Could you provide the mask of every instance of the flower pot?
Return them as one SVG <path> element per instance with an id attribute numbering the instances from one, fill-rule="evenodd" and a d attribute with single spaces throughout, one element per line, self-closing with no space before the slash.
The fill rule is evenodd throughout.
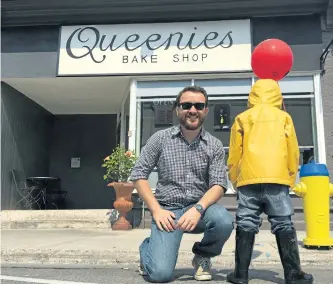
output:
<path id="1" fill-rule="evenodd" d="M 114 183 L 109 183 L 108 186 L 112 186 L 114 189 L 116 193 L 116 199 L 114 203 L 113 204 L 115 209 L 117 209 L 119 213 L 119 218 L 114 224 L 112 227 L 113 230 L 131 230 L 132 228 L 131 224 L 130 224 L 126 218 L 126 214 L 133 208 L 133 202 L 131 201 L 132 193 L 134 189 L 134 185 L 132 183 L 116 182 L 112 182 Z"/>

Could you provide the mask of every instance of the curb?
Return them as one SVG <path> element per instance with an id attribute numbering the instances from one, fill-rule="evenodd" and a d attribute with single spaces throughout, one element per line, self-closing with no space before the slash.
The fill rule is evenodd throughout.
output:
<path id="1" fill-rule="evenodd" d="M 107 267 L 117 264 L 121 264 L 126 265 L 139 263 L 139 253 L 132 250 L 97 251 L 81 250 L 61 250 L 41 249 L 37 250 L 21 249 L 19 250 L 2 250 L 2 264 L 14 266 L 31 265 L 41 265 L 45 264 L 52 265 L 90 265 Z M 320 254 L 316 251 L 311 251 L 307 252 L 301 252 L 301 265 L 322 266 L 333 265 L 332 253 L 329 251 L 320 251 Z M 269 266 L 281 264 L 281 262 L 278 254 L 271 255 L 267 253 L 263 253 L 254 255 L 251 263 L 252 267 Z M 226 251 L 221 255 L 212 259 L 213 264 L 225 267 L 234 267 L 234 255 L 233 251 Z M 193 256 L 192 252 L 179 251 L 179 255 L 177 265 L 190 266 Z"/>

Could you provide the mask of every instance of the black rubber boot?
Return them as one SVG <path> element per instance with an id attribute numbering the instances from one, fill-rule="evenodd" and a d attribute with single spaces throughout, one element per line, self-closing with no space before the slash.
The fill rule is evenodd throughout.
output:
<path id="1" fill-rule="evenodd" d="M 227 275 L 227 281 L 232 283 L 239 284 L 248 284 L 248 271 L 251 259 L 253 248 L 255 237 L 255 233 L 251 232 L 243 231 L 237 228 L 236 233 L 236 240 L 235 263 L 235 270 Z"/>
<path id="2" fill-rule="evenodd" d="M 296 231 L 281 231 L 275 234 L 281 261 L 284 269 L 285 284 L 310 284 L 314 282 L 313 276 L 302 271 L 300 265 L 300 260 L 298 246 Z"/>

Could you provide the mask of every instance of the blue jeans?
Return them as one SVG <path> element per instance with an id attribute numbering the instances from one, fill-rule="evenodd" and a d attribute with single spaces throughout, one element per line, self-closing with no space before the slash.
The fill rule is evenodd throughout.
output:
<path id="1" fill-rule="evenodd" d="M 182 238 L 184 232 L 180 230 L 169 232 L 159 230 L 153 219 L 150 237 L 144 240 L 140 247 L 140 261 L 148 276 L 151 282 L 166 282 L 171 281 L 177 260 L 179 248 Z M 195 243 L 192 250 L 194 254 L 204 257 L 213 257 L 221 254 L 224 244 L 228 239 L 232 233 L 234 221 L 232 216 L 222 205 L 214 204 L 207 208 L 197 226 L 191 233 L 204 233 L 202 241 Z M 177 221 L 191 206 L 179 209 L 169 208 L 163 208 L 174 212 Z"/>
<path id="2" fill-rule="evenodd" d="M 237 227 L 243 230 L 258 233 L 262 222 L 260 215 L 264 213 L 268 216 L 268 220 L 271 224 L 271 231 L 274 235 L 279 231 L 289 231 L 294 229 L 293 223 L 291 217 L 294 212 L 290 196 L 289 195 L 289 186 L 278 184 L 253 184 L 251 185 L 242 186 L 237 189 L 238 208 L 236 214 L 236 221 Z"/>

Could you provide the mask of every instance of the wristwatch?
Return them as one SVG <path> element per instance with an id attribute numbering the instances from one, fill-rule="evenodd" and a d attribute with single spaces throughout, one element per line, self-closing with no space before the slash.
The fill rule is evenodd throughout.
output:
<path id="1" fill-rule="evenodd" d="M 203 207 L 199 204 L 195 204 L 194 207 L 194 209 L 195 207 L 197 211 L 202 215 L 204 211 Z"/>

